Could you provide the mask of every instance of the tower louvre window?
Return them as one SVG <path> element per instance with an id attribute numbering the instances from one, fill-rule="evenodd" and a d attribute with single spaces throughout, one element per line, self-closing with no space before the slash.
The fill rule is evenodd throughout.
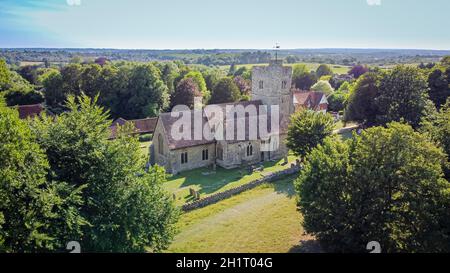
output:
<path id="1" fill-rule="evenodd" d="M 259 81 L 259 89 L 263 89 L 264 87 L 264 82 L 263 81 Z"/>
<path id="2" fill-rule="evenodd" d="M 282 81 L 282 89 L 286 89 L 287 87 L 287 81 Z"/>

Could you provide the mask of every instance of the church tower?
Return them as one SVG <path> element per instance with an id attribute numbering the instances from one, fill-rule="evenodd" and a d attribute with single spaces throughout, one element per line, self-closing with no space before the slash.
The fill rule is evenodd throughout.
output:
<path id="1" fill-rule="evenodd" d="M 261 100 L 263 104 L 268 106 L 268 110 L 273 105 L 278 105 L 280 110 L 280 117 L 289 118 L 294 111 L 293 96 L 291 88 L 292 78 L 292 67 L 284 66 L 282 64 L 282 60 L 271 60 L 268 66 L 254 66 L 252 72 L 252 100 Z"/>

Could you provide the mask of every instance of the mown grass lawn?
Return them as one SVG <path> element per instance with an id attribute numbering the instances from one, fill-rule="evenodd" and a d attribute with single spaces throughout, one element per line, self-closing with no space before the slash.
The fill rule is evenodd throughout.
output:
<path id="1" fill-rule="evenodd" d="M 314 242 L 309 236 L 305 236 L 301 225 L 302 217 L 296 206 L 295 191 L 293 185 L 294 176 L 290 176 L 275 183 L 266 184 L 204 208 L 183 214 L 178 224 L 179 232 L 167 252 L 186 253 L 209 253 L 213 252 L 224 253 L 242 252 L 247 253 L 278 253 L 311 251 L 310 246 Z"/>
<path id="2" fill-rule="evenodd" d="M 288 156 L 289 164 L 285 164 L 283 159 L 278 161 L 270 162 L 264 162 L 264 171 L 249 173 L 246 167 L 228 170 L 218 167 L 215 173 L 213 172 L 211 168 L 202 168 L 190 171 L 187 171 L 177 175 L 168 177 L 168 181 L 164 183 L 163 187 L 170 193 L 175 195 L 177 205 L 181 205 L 192 200 L 189 189 L 193 189 L 199 192 L 201 198 L 211 194 L 227 190 L 261 178 L 262 176 L 271 172 L 281 171 L 290 167 L 291 163 L 295 163 L 296 157 L 292 155 Z"/>
<path id="3" fill-rule="evenodd" d="M 140 142 L 140 150 L 143 156 L 144 155 L 148 160 L 149 154 L 149 149 L 152 143 L 152 141 L 149 141 L 145 142 Z"/>

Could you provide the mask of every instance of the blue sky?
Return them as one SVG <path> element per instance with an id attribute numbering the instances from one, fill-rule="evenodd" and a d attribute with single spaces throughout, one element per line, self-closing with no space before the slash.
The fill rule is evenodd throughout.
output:
<path id="1" fill-rule="evenodd" d="M 0 47 L 82 47 L 105 48 L 184 49 L 197 48 L 270 48 L 278 41 L 283 48 L 397 48 L 450 49 L 450 1 L 445 0 L 263 0 L 41 0 L 0 0 Z"/>

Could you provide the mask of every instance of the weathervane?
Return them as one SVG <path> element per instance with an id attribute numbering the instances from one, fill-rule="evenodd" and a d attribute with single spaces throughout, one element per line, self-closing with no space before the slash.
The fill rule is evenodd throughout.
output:
<path id="1" fill-rule="evenodd" d="M 275 59 L 277 62 L 278 58 L 278 51 L 280 48 L 280 47 L 279 43 L 276 43 L 274 47 L 275 51 L 276 58 Z"/>

